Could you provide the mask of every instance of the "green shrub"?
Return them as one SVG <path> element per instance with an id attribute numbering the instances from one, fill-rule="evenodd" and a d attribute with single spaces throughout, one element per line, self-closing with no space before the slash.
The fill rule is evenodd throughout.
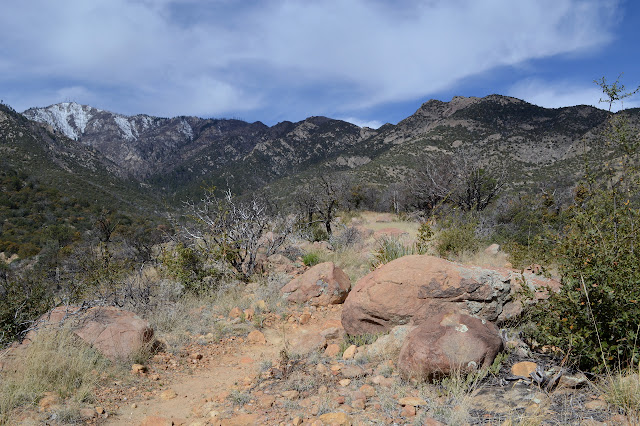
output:
<path id="1" fill-rule="evenodd" d="M 373 259 L 371 263 L 371 269 L 374 269 L 379 266 L 385 264 L 403 256 L 419 254 L 426 254 L 427 246 L 418 244 L 406 245 L 404 241 L 396 237 L 384 236 L 377 241 L 378 246 L 373 255 Z"/>
<path id="2" fill-rule="evenodd" d="M 306 266 L 313 266 L 321 262 L 318 254 L 314 252 L 310 252 L 305 254 L 302 258 L 303 262 Z"/>
<path id="3" fill-rule="evenodd" d="M 465 221 L 457 220 L 450 220 L 443 229 L 439 232 L 436 243 L 436 250 L 439 256 L 447 258 L 459 256 L 466 252 L 471 252 L 477 250 L 481 242 L 475 234 L 477 223 L 472 220 Z"/>
<path id="4" fill-rule="evenodd" d="M 574 204 L 569 212 L 570 216 L 568 225 L 557 252 L 562 267 L 563 283 L 561 291 L 533 308 L 531 315 L 536 325 L 529 333 L 538 341 L 558 347 L 581 368 L 596 371 L 637 366 L 639 361 L 640 299 L 640 233 L 638 228 L 640 224 L 640 141 L 636 131 L 631 130 L 623 113 L 612 117 L 604 143 L 620 156 L 616 161 L 590 171 L 576 191 Z M 624 90 L 616 84 L 610 87 L 605 85 L 604 89 L 613 90 L 613 99 L 619 94 L 614 89 Z"/>

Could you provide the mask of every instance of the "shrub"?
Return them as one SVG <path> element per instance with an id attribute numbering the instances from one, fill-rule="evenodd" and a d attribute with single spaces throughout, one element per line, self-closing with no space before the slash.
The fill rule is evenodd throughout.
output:
<path id="1" fill-rule="evenodd" d="M 637 253 L 640 248 L 640 233 L 637 228 L 640 221 L 640 142 L 637 132 L 630 129 L 623 113 L 617 113 L 610 121 L 604 142 L 619 158 L 613 163 L 607 163 L 602 167 L 588 171 L 582 183 L 576 190 L 574 204 L 569 211 L 570 218 L 564 234 L 560 241 L 557 253 L 561 263 L 563 284 L 560 292 L 551 296 L 546 303 L 538 304 L 531 312 L 536 325 L 530 332 L 537 340 L 558 347 L 582 368 L 600 371 L 612 368 L 637 366 L 639 361 L 638 334 L 640 327 L 640 258 Z M 617 83 L 609 87 L 603 81 L 603 90 L 615 100 L 625 96 L 615 91 L 625 89 Z"/>
<path id="2" fill-rule="evenodd" d="M 471 219 L 463 220 L 459 220 L 451 219 L 446 225 L 438 234 L 436 244 L 436 250 L 439 256 L 448 258 L 460 256 L 464 253 L 474 251 L 479 247 L 480 242 L 475 233 L 477 224 L 475 220 Z"/>
<path id="3" fill-rule="evenodd" d="M 371 268 L 374 269 L 379 266 L 401 257 L 409 255 L 419 254 L 423 254 L 427 251 L 425 248 L 416 244 L 410 245 L 406 245 L 405 242 L 395 237 L 384 236 L 377 241 L 378 248 L 376 250 L 373 255 L 373 259 L 371 263 Z"/>
<path id="4" fill-rule="evenodd" d="M 319 263 L 320 259 L 318 254 L 314 252 L 310 252 L 305 254 L 302 258 L 303 262 L 306 266 L 313 266 Z"/>

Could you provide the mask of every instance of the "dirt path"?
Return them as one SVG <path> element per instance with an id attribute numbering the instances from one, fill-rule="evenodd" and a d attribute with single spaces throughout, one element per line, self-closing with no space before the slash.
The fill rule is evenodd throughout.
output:
<path id="1" fill-rule="evenodd" d="M 289 342 L 304 333 L 323 330 L 328 322 L 335 323 L 340 317 L 340 310 L 333 309 L 322 312 L 314 312 L 308 324 L 300 325 L 296 323 L 278 322 L 270 327 L 262 330 L 267 344 L 250 343 L 243 338 L 231 338 L 223 342 L 187 348 L 188 356 L 182 361 L 188 364 L 184 371 L 173 374 L 162 374 L 163 362 L 156 359 L 149 365 L 151 372 L 158 371 L 163 378 L 153 385 L 154 389 L 145 393 L 142 385 L 138 387 L 140 392 L 131 397 L 111 397 L 112 411 L 103 424 L 112 425 L 138 425 L 154 416 L 157 425 L 163 419 L 170 421 L 175 425 L 215 424 L 217 422 L 206 423 L 212 420 L 211 411 L 218 411 L 223 418 L 223 404 L 228 405 L 229 396 L 234 390 L 238 392 L 255 386 L 260 370 L 260 365 L 264 363 L 278 364 L 280 353 L 284 347 L 284 337 Z M 198 362 L 191 359 L 197 352 L 203 356 Z M 131 388 L 126 393 L 131 395 Z"/>

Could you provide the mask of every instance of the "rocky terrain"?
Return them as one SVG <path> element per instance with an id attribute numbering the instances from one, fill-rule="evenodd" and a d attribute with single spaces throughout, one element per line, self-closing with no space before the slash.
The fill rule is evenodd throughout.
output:
<path id="1" fill-rule="evenodd" d="M 521 285 L 527 285 L 535 300 L 544 298 L 560 284 L 533 272 L 511 270 L 499 248 L 491 247 L 484 254 L 482 266 L 458 264 L 427 255 L 402 257 L 367 273 L 351 285 L 349 275 L 329 261 L 310 268 L 276 254 L 264 268 L 288 280 L 273 284 L 252 282 L 230 299 L 196 300 L 186 315 L 192 331 L 179 336 L 158 331 L 152 338 L 147 321 L 117 308 L 59 309 L 42 318 L 52 325 L 66 317 L 75 324 L 74 333 L 113 361 L 122 358 L 120 372 L 94 371 L 98 383 L 90 399 L 74 407 L 74 421 L 89 424 L 140 425 L 216 425 L 503 424 L 632 424 L 632 420 L 608 402 L 600 387 L 558 359 L 520 339 L 514 323 L 528 299 L 521 298 Z M 49 392 L 34 409 L 18 410 L 11 417 L 12 424 L 65 423 L 63 414 L 71 402 Z M 15 346 L 0 357 L 4 373 L 19 368 L 31 341 L 37 342 L 38 335 L 33 332 L 22 346 Z M 374 221 L 360 225 L 372 233 L 404 234 L 400 224 Z M 130 363 L 135 344 L 156 341 L 152 354 L 140 363 Z M 325 245 L 316 249 L 332 251 Z"/>

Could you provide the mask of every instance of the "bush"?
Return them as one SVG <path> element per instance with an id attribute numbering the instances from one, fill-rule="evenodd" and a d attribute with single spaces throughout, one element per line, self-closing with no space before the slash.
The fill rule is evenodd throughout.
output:
<path id="1" fill-rule="evenodd" d="M 536 326 L 530 333 L 537 340 L 558 347 L 581 368 L 596 371 L 637 366 L 639 361 L 638 334 L 640 327 L 640 235 L 638 228 L 640 221 L 640 141 L 636 131 L 631 131 L 623 113 L 612 117 L 605 139 L 606 146 L 619 156 L 616 161 L 590 171 L 576 191 L 574 204 L 569 211 L 570 219 L 564 235 L 559 242 L 558 255 L 561 262 L 563 285 L 561 291 L 533 309 L 532 316 Z M 618 100 L 617 82 L 609 88 L 603 81 L 605 93 Z M 613 95 L 605 89 L 614 90 Z"/>
<path id="2" fill-rule="evenodd" d="M 318 254 L 314 252 L 309 252 L 302 257 L 303 263 L 307 266 L 313 266 L 319 263 L 320 259 Z"/>
<path id="3" fill-rule="evenodd" d="M 436 250 L 439 256 L 445 258 L 458 257 L 467 252 L 471 252 L 478 249 L 480 242 L 475 233 L 477 224 L 473 219 L 463 220 L 450 220 L 438 234 L 436 244 Z"/>
<path id="4" fill-rule="evenodd" d="M 374 269 L 379 266 L 390 262 L 398 258 L 409 255 L 422 254 L 426 254 L 426 246 L 418 243 L 410 245 L 406 245 L 404 241 L 395 237 L 384 236 L 377 241 L 378 248 L 373 254 L 374 259 L 371 263 L 371 268 Z"/>

